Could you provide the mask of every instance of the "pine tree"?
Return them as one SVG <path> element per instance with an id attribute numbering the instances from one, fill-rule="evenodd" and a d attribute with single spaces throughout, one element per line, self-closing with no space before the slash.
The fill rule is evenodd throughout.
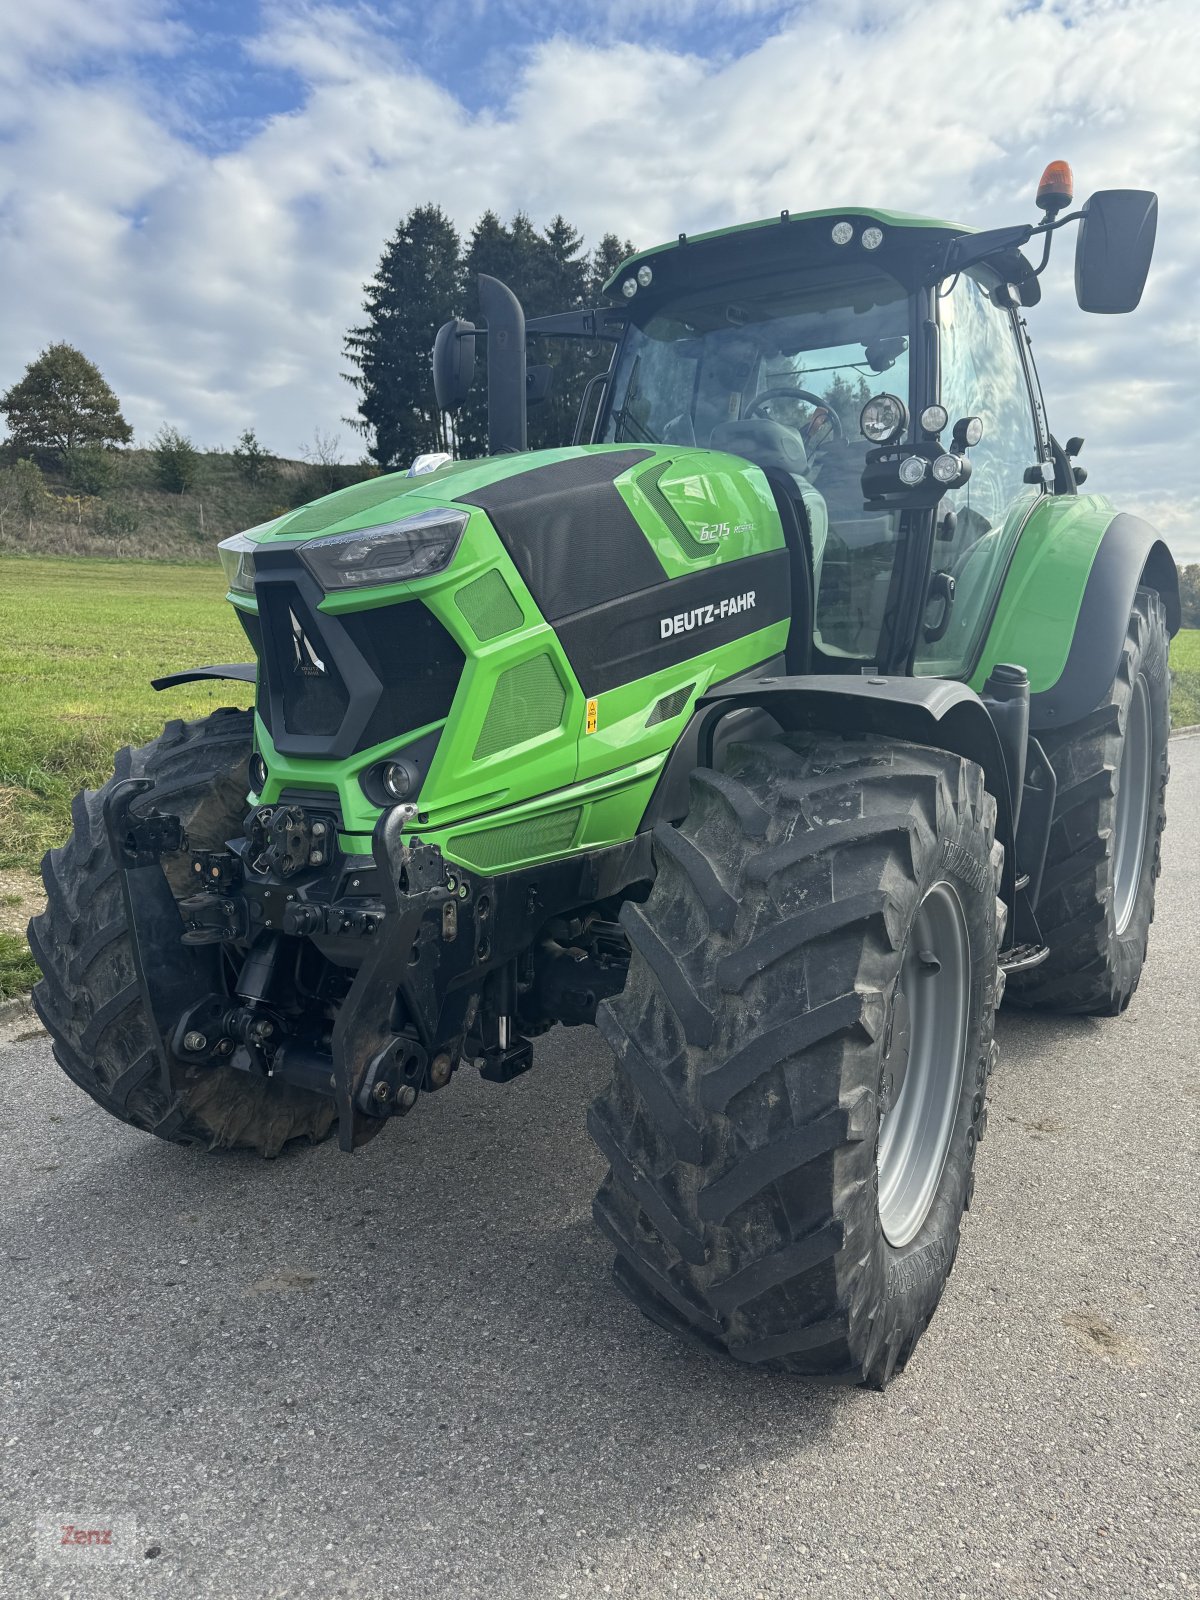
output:
<path id="1" fill-rule="evenodd" d="M 366 323 L 350 331 L 345 342 L 345 354 L 357 371 L 347 376 L 360 394 L 358 418 L 346 419 L 368 438 L 368 455 L 385 470 L 405 467 L 421 452 L 448 448 L 445 416 L 437 408 L 432 382 L 431 350 L 438 327 L 457 312 L 461 303 L 460 242 L 453 224 L 440 207 L 430 204 L 415 208 L 400 224 L 384 251 L 374 279 L 365 288 Z"/>
<path id="2" fill-rule="evenodd" d="M 85 447 L 105 447 L 130 443 L 133 431 L 120 412 L 119 401 L 96 366 L 74 347 L 62 342 L 48 346 L 28 367 L 23 377 L 0 398 L 0 412 L 7 418 L 11 442 L 18 450 L 49 451 L 61 458 L 66 452 Z"/>

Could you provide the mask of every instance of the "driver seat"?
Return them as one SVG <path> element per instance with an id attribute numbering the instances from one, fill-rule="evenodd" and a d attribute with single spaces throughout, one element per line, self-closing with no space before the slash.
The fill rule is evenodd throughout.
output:
<path id="1" fill-rule="evenodd" d="M 765 468 L 774 467 L 800 477 L 806 476 L 809 465 L 804 442 L 796 431 L 768 418 L 749 418 L 728 421 L 715 425 L 710 434 L 710 447 L 742 456 Z"/>

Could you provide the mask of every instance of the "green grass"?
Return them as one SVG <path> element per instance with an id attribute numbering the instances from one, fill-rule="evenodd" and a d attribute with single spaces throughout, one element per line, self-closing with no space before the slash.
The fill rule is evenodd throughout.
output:
<path id="1" fill-rule="evenodd" d="M 79 787 L 97 787 L 111 773 L 113 753 L 122 745 L 148 742 L 170 716 L 199 716 L 221 704 L 245 703 L 245 686 L 234 684 L 192 685 L 158 694 L 149 687 L 151 677 L 190 666 L 248 658 L 248 644 L 227 602 L 219 566 L 170 566 L 152 563 L 0 557 L 0 824 L 0 867 L 34 869 L 47 846 L 61 842 L 70 828 L 70 800 Z"/>
<path id="2" fill-rule="evenodd" d="M 8 1000 L 28 991 L 37 980 L 39 973 L 24 938 L 18 935 L 0 931 L 0 1001 Z"/>
<path id="3" fill-rule="evenodd" d="M 1173 726 L 1178 727 L 1200 724 L 1200 629 L 1184 629 L 1172 641 L 1170 660 L 1172 672 L 1171 714 Z"/>

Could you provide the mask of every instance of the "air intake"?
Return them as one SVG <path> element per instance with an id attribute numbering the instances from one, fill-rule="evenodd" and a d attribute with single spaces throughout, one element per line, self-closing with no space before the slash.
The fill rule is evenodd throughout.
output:
<path id="1" fill-rule="evenodd" d="M 446 846 L 451 855 L 479 871 L 489 872 L 551 855 L 564 853 L 571 848 L 583 809 L 576 806 L 547 816 L 532 818 L 456 837 Z"/>
<path id="2" fill-rule="evenodd" d="M 520 626 L 523 620 L 522 610 L 500 572 L 493 569 L 458 591 L 455 597 L 456 604 L 479 641 L 486 642 Z"/>
<path id="3" fill-rule="evenodd" d="M 554 730 L 561 725 L 568 696 L 550 657 L 543 653 L 500 674 L 474 753 L 474 760 L 483 759 L 509 747 Z"/>
<path id="4" fill-rule="evenodd" d="M 684 709 L 695 688 L 695 684 L 691 683 L 661 698 L 652 709 L 647 720 L 646 726 L 650 727 L 672 719 Z"/>

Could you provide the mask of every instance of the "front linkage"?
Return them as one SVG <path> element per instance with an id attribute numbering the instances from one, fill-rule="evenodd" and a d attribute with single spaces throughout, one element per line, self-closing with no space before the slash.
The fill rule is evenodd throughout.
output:
<path id="1" fill-rule="evenodd" d="M 378 818 L 369 861 L 339 852 L 335 815 L 293 804 L 258 808 L 247 818 L 246 835 L 223 851 L 194 851 L 189 864 L 198 891 L 176 901 L 162 865 L 162 856 L 189 848 L 181 820 L 154 809 L 136 814 L 133 804 L 152 786 L 143 779 L 115 783 L 105 802 L 105 823 L 120 873 L 137 978 L 154 1035 L 164 1088 L 169 1089 L 171 1060 L 191 1069 L 232 1065 L 335 1099 L 341 1147 L 348 1152 L 377 1133 L 386 1117 L 411 1111 L 421 1091 L 444 1087 L 462 1058 L 479 1061 L 483 1077 L 505 1082 L 533 1064 L 529 1037 L 556 1022 L 591 1023 L 599 1000 L 621 989 L 629 956 L 622 934 L 605 916 L 570 917 L 651 882 L 649 835 L 597 852 L 488 879 L 445 860 L 437 846 L 403 842 L 416 808 L 397 804 Z"/>

